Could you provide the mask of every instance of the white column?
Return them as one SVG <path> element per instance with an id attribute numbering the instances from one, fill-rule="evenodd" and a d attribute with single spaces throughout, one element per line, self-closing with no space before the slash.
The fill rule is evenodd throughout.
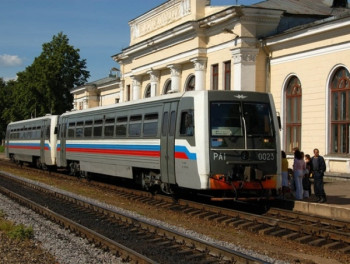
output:
<path id="1" fill-rule="evenodd" d="M 160 72 L 155 70 L 151 70 L 147 72 L 150 76 L 151 92 L 151 97 L 152 97 L 156 96 L 157 92 L 157 89 L 159 85 L 159 76 Z"/>
<path id="2" fill-rule="evenodd" d="M 231 50 L 234 63 L 234 81 L 233 90 L 240 91 L 256 91 L 256 57 L 258 53 L 258 49 L 254 48 L 240 48 Z"/>
<path id="3" fill-rule="evenodd" d="M 181 71 L 181 67 L 182 66 L 173 64 L 173 65 L 166 66 L 170 69 L 171 73 L 171 91 L 174 92 L 178 92 L 180 91 Z"/>
<path id="4" fill-rule="evenodd" d="M 205 78 L 207 62 L 207 58 L 195 58 L 190 61 L 194 63 L 195 73 L 195 90 L 206 90 L 206 85 Z"/>
<path id="5" fill-rule="evenodd" d="M 133 100 L 137 100 L 140 99 L 141 89 L 141 77 L 139 76 L 131 76 L 132 80 L 132 96 Z"/>

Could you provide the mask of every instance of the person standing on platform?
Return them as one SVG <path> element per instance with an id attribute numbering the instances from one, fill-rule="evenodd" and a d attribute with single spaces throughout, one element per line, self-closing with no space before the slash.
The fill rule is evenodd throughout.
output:
<path id="1" fill-rule="evenodd" d="M 313 152 L 314 152 L 314 156 L 311 159 L 311 170 L 313 175 L 314 181 L 314 190 L 315 194 L 318 199 L 317 202 L 323 203 L 327 201 L 326 195 L 324 189 L 324 183 L 323 179 L 324 173 L 326 170 L 326 166 L 325 161 L 323 157 L 319 155 L 319 151 L 316 147 Z"/>
<path id="2" fill-rule="evenodd" d="M 302 153 L 298 150 L 297 149 L 294 153 L 294 162 L 293 167 L 295 186 L 295 198 L 298 200 L 302 200 L 303 198 L 303 192 L 302 179 L 303 179 L 306 168 L 305 162 L 303 158 Z"/>

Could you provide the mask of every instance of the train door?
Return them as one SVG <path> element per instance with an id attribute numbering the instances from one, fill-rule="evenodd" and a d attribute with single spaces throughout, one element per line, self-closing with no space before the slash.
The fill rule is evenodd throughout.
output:
<path id="1" fill-rule="evenodd" d="M 63 117 L 59 133 L 60 133 L 60 159 L 61 165 L 62 167 L 67 166 L 66 159 L 66 145 L 67 129 L 67 125 L 68 119 L 67 117 Z"/>
<path id="2" fill-rule="evenodd" d="M 163 183 L 176 184 L 175 173 L 175 130 L 177 111 L 178 102 L 172 102 L 164 104 L 163 114 L 161 136 L 161 179 Z"/>
<path id="3" fill-rule="evenodd" d="M 47 120 L 43 120 L 41 125 L 40 140 L 40 161 L 43 165 L 44 164 L 46 163 L 45 156 L 45 148 L 46 130 L 46 126 L 50 124 L 49 123 Z"/>

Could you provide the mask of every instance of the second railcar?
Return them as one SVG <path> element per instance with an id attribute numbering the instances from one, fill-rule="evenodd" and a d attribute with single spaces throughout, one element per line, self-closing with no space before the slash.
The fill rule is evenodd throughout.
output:
<path id="1" fill-rule="evenodd" d="M 266 93 L 223 91 L 193 91 L 162 96 L 110 106 L 66 113 L 59 118 L 59 131 L 57 145 L 57 165 L 70 168 L 72 174 L 93 172 L 132 179 L 147 188 L 159 185 L 164 192 L 171 193 L 174 188 L 185 188 L 221 196 L 225 193 L 236 196 L 276 190 L 280 187 L 280 153 L 278 124 L 272 96 Z"/>
<path id="2" fill-rule="evenodd" d="M 32 163 L 39 168 L 44 168 L 48 166 L 56 166 L 56 145 L 57 136 L 54 129 L 57 127 L 58 115 L 47 115 L 47 116 L 20 121 L 10 123 L 7 127 L 5 142 L 5 153 L 7 157 L 17 162 L 25 162 Z"/>

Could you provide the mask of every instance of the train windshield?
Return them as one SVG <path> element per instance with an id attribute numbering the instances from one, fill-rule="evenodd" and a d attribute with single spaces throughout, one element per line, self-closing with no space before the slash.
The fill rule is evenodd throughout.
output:
<path id="1" fill-rule="evenodd" d="M 273 127 L 271 111 L 268 103 L 248 102 L 212 102 L 210 109 L 210 123 L 211 145 L 213 147 L 223 147 L 240 149 L 247 148 L 275 148 Z"/>

